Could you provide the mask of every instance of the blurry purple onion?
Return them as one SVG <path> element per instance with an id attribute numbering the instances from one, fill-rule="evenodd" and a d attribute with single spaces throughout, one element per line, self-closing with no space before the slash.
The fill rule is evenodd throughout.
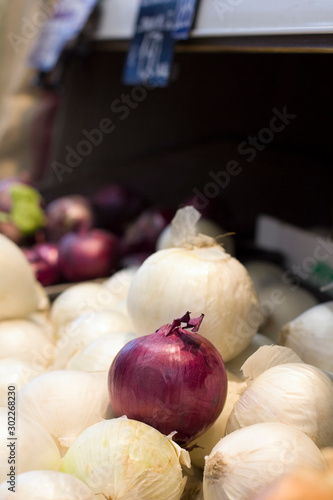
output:
<path id="1" fill-rule="evenodd" d="M 141 421 L 157 429 L 162 433 L 167 435 L 173 431 L 177 431 L 173 439 L 180 445 L 185 446 L 206 431 L 215 421 L 223 409 L 227 392 L 227 376 L 223 361 L 219 353 L 210 341 L 197 333 L 204 315 L 190 320 L 190 314 L 186 313 L 183 317 L 163 326 L 153 334 L 137 338 L 129 342 L 117 355 L 110 368 L 108 379 L 110 402 L 116 416 L 125 415 L 129 418 Z M 181 323 L 187 324 L 182 328 Z"/>
<path id="2" fill-rule="evenodd" d="M 35 274 L 36 279 L 44 286 L 50 286 L 59 283 L 60 279 L 59 258 L 59 254 L 57 245 L 52 243 L 42 243 L 29 248 L 22 248 Z"/>
<path id="3" fill-rule="evenodd" d="M 136 253 L 140 252 L 151 253 L 155 251 L 157 239 L 162 231 L 171 221 L 174 215 L 174 211 L 167 208 L 160 208 L 151 208 L 144 211 L 128 228 L 124 236 L 124 244 L 127 251 L 126 253 Z"/>
<path id="4" fill-rule="evenodd" d="M 85 197 L 78 195 L 71 195 L 58 198 L 48 204 L 46 208 L 47 224 L 47 230 L 48 238 L 52 241 L 57 241 L 66 234 L 72 232 L 78 232 L 84 230 L 88 230 L 93 226 L 94 220 L 93 210 L 89 201 Z"/>
<path id="5" fill-rule="evenodd" d="M 134 219 L 147 205 L 147 203 L 143 196 L 126 186 L 117 183 L 113 183 L 99 189 L 92 198 L 92 203 L 96 216 L 97 226 L 114 232 L 118 235 L 123 234 L 126 225 Z"/>
<path id="6" fill-rule="evenodd" d="M 118 240 L 114 235 L 103 230 L 93 229 L 89 231 L 80 233 L 70 233 L 61 238 L 59 245 L 59 264 L 61 272 L 68 281 L 82 281 L 109 276 L 117 264 L 118 254 Z"/>

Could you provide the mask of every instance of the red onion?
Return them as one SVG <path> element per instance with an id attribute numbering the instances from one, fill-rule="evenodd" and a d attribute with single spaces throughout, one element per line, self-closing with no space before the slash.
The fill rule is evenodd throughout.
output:
<path id="1" fill-rule="evenodd" d="M 30 248 L 24 248 L 22 249 L 30 263 L 37 280 L 44 286 L 49 286 L 60 282 L 59 254 L 57 245 L 52 243 L 42 243 Z"/>
<path id="2" fill-rule="evenodd" d="M 89 230 L 93 225 L 94 220 L 93 211 L 89 201 L 85 197 L 78 195 L 71 195 L 58 198 L 47 205 L 46 209 L 47 223 L 47 232 L 48 236 L 51 241 L 58 241 L 61 237 L 70 232 L 78 232 L 84 230 Z"/>
<path id="3" fill-rule="evenodd" d="M 151 208 L 146 210 L 137 218 L 133 224 L 129 226 L 124 236 L 124 244 L 127 250 L 127 253 L 131 253 L 144 252 L 151 253 L 155 251 L 157 239 L 162 231 L 171 221 L 174 215 L 174 211 L 169 208 Z"/>
<path id="4" fill-rule="evenodd" d="M 114 183 L 99 189 L 92 198 L 92 203 L 96 216 L 98 226 L 109 230 L 119 235 L 123 234 L 126 225 L 134 219 L 145 207 L 147 203 L 143 196 L 128 187 L 121 184 Z"/>
<path id="5" fill-rule="evenodd" d="M 129 418 L 146 423 L 167 435 L 176 430 L 174 441 L 183 446 L 188 444 L 207 430 L 214 422 L 222 411 L 225 402 L 227 390 L 227 376 L 222 358 L 211 342 L 197 333 L 204 315 L 191 320 L 188 312 L 181 318 L 175 319 L 172 324 L 164 325 L 153 334 L 137 338 L 130 342 L 118 353 L 109 370 L 108 383 L 111 406 L 117 416 L 125 415 Z M 187 324 L 182 328 L 181 323 Z M 191 332 L 187 331 L 191 327 Z"/>
<path id="6" fill-rule="evenodd" d="M 82 233 L 69 233 L 62 238 L 59 243 L 59 263 L 61 271 L 65 278 L 70 281 L 82 281 L 109 276 L 117 263 L 118 253 L 118 243 L 117 239 L 114 235 L 103 230 L 95 229 Z"/>

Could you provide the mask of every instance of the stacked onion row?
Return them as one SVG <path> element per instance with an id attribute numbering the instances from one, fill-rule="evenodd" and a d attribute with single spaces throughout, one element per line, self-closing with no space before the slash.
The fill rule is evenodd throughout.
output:
<path id="1" fill-rule="evenodd" d="M 323 476 L 329 472 L 322 449 L 333 445 L 333 384 L 325 373 L 287 347 L 264 345 L 274 343 L 257 333 L 262 317 L 252 280 L 243 265 L 224 251 L 214 240 L 195 233 L 196 213 L 187 209 L 176 218 L 174 226 L 174 248 L 156 251 L 137 270 L 127 269 L 115 274 L 103 284 L 90 283 L 75 285 L 58 297 L 49 310 L 40 311 L 41 295 L 27 264 L 17 248 L 3 237 L 0 241 L 1 274 L 6 270 L 6 250 L 20 262 L 20 279 L 12 266 L 5 281 L 8 297 L 0 290 L 0 344 L 9 346 L 7 331 L 11 328 L 12 348 L 6 352 L 1 350 L 0 368 L 2 396 L 0 414 L 1 463 L 6 463 L 7 416 L 5 387 L 15 385 L 18 392 L 17 415 L 18 449 L 16 469 L 17 479 L 15 496 L 8 488 L 5 468 L 1 474 L 0 498 L 38 498 L 36 491 L 43 484 L 42 498 L 92 499 L 99 498 L 152 500 L 209 499 L 251 500 L 268 485 L 299 467 L 306 467 Z M 205 401 L 209 401 L 212 411 L 208 412 Z M 14 330 L 19 331 L 16 343 Z"/>

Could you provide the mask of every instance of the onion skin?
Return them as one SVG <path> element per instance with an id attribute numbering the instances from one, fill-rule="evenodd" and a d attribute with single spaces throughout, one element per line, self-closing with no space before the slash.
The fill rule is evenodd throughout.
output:
<path id="1" fill-rule="evenodd" d="M 118 354 L 111 365 L 108 378 L 110 402 L 116 416 L 126 415 L 128 418 L 141 421 L 167 435 L 175 431 L 174 441 L 184 447 L 207 430 L 214 422 L 222 411 L 226 399 L 227 389 L 227 376 L 222 358 L 210 341 L 196 333 L 204 316 L 192 320 L 188 314 L 170 324 L 164 326 L 151 335 L 140 337 L 128 343 Z M 182 322 L 188 323 L 184 329 L 180 327 Z M 192 333 L 184 330 L 193 326 Z"/>
<path id="2" fill-rule="evenodd" d="M 110 275 L 116 264 L 118 257 L 118 242 L 115 236 L 103 230 L 94 229 L 81 234 L 77 233 L 69 233 L 62 238 L 59 243 L 59 264 L 61 272 L 66 279 L 73 282 L 88 280 L 105 277 Z"/>

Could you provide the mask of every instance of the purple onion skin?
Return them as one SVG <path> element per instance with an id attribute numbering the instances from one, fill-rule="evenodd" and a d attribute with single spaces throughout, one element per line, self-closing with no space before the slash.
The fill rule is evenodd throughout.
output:
<path id="1" fill-rule="evenodd" d="M 196 333 L 204 316 L 192 320 L 187 312 L 182 318 L 175 320 L 172 325 L 165 325 L 151 335 L 140 337 L 129 342 L 118 354 L 111 365 L 108 376 L 108 383 L 110 402 L 116 416 L 126 415 L 130 419 L 141 421 L 155 428 L 165 435 L 177 430 L 173 440 L 182 446 L 186 446 L 206 431 L 219 416 L 225 403 L 227 391 L 227 377 L 225 367 L 221 356 L 210 341 Z M 180 328 L 181 322 L 186 322 L 187 326 Z M 194 327 L 191 332 L 184 329 Z"/>
<path id="2" fill-rule="evenodd" d="M 82 281 L 110 276 L 112 270 L 116 267 L 118 256 L 118 243 L 117 239 L 114 235 L 103 230 L 93 229 L 83 233 L 70 233 L 62 238 L 59 243 L 59 263 L 60 269 L 64 277 L 69 281 L 73 282 Z"/>
<path id="3" fill-rule="evenodd" d="M 71 195 L 58 198 L 48 204 L 45 211 L 47 218 L 47 233 L 49 241 L 59 241 L 62 236 L 71 232 L 78 232 L 91 229 L 94 223 L 94 216 L 92 207 L 89 201 L 85 197 L 78 195 Z"/>

